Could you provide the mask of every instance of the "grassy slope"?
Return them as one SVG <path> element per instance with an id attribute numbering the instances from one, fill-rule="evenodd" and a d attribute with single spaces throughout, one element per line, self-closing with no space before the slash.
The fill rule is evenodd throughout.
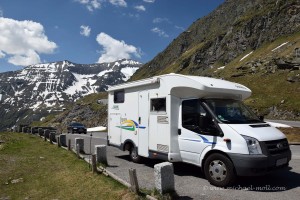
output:
<path id="1" fill-rule="evenodd" d="M 69 152 L 49 144 L 34 136 L 30 136 L 16 133 L 0 133 L 0 139 L 6 142 L 0 146 L 0 198 L 10 197 L 10 199 L 23 199 L 27 198 L 32 199 L 133 199 L 136 197 L 120 184 L 105 176 L 92 174 L 85 162 L 77 159 L 75 155 Z M 12 184 L 11 180 L 23 178 L 23 182 Z"/>
<path id="2" fill-rule="evenodd" d="M 300 46 L 300 32 L 286 37 L 281 37 L 270 43 L 266 43 L 256 50 L 250 55 L 241 61 L 239 60 L 252 51 L 251 49 L 250 49 L 226 65 L 225 69 L 221 70 L 216 70 L 223 65 L 222 61 L 217 61 L 213 64 L 213 68 L 207 69 L 198 73 L 192 74 L 193 75 L 208 75 L 219 78 L 223 78 L 227 80 L 244 84 L 252 90 L 252 96 L 245 103 L 258 110 L 259 114 L 265 114 L 270 107 L 275 106 L 281 110 L 287 110 L 296 113 L 300 113 L 300 83 L 291 83 L 287 81 L 287 78 L 292 75 L 296 75 L 300 73 L 300 70 L 278 70 L 274 73 L 270 73 L 265 70 L 257 69 L 257 74 L 246 72 L 244 76 L 236 77 L 232 77 L 233 74 L 243 73 L 243 71 L 238 69 L 239 67 L 244 66 L 251 61 L 266 60 L 272 61 L 273 58 L 286 58 L 294 54 L 294 49 Z M 194 53 L 205 46 L 202 42 L 198 45 L 193 47 L 184 53 L 174 62 L 163 70 L 157 73 L 160 74 L 164 74 L 174 72 L 184 74 L 191 74 L 190 71 L 194 66 L 190 65 L 181 70 L 180 71 L 180 66 L 182 66 L 185 60 L 187 60 L 192 57 Z M 285 42 L 290 42 L 278 50 L 279 51 L 272 52 L 272 50 Z M 281 104 L 282 100 L 284 100 L 285 104 Z"/>
<path id="3" fill-rule="evenodd" d="M 300 143 L 300 128 L 279 128 L 281 132 L 282 131 L 285 134 L 289 142 L 295 142 Z"/>
<path id="4" fill-rule="evenodd" d="M 244 56 L 250 52 L 250 50 L 226 65 L 225 69 L 218 72 L 218 77 L 224 77 L 225 79 L 243 84 L 250 88 L 253 92 L 251 97 L 245 102 L 250 106 L 254 107 L 263 113 L 272 106 L 276 106 L 282 110 L 287 110 L 300 113 L 300 83 L 291 83 L 287 81 L 288 76 L 299 74 L 300 70 L 278 70 L 274 73 L 269 73 L 265 70 L 258 70 L 258 72 L 254 74 L 249 73 L 244 76 L 238 77 L 230 77 L 235 73 L 239 73 L 238 67 L 246 65 L 248 62 L 266 59 L 287 57 L 294 54 L 294 49 L 300 46 L 300 33 L 296 33 L 296 34 L 286 37 L 279 38 L 273 42 L 264 45 L 255 51 L 248 57 L 241 61 L 239 60 Z M 283 47 L 278 51 L 272 52 L 273 49 L 284 43 L 285 42 L 289 42 L 289 44 Z M 284 100 L 284 104 L 279 103 Z"/>

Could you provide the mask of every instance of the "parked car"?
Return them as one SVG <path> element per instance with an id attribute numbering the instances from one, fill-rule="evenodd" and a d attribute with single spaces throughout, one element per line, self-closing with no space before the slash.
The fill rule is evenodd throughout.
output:
<path id="1" fill-rule="evenodd" d="M 68 133 L 73 133 L 71 134 L 77 133 L 81 134 L 81 133 L 85 134 L 87 133 L 87 129 L 86 128 L 83 124 L 76 122 L 72 122 L 67 128 Z"/>

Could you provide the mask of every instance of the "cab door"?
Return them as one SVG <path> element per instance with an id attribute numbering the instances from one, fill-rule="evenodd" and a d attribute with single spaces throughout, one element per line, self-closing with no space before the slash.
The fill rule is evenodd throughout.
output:
<path id="1" fill-rule="evenodd" d="M 190 100 L 183 100 L 181 104 L 180 116 L 179 128 L 180 126 L 180 134 L 178 137 L 181 157 L 184 162 L 193 163 L 191 164 L 201 165 L 200 160 L 200 156 L 202 152 L 206 147 L 210 146 L 215 145 L 217 140 L 216 136 L 218 133 L 218 129 L 216 128 L 210 113 L 203 107 L 198 99 L 192 99 Z"/>

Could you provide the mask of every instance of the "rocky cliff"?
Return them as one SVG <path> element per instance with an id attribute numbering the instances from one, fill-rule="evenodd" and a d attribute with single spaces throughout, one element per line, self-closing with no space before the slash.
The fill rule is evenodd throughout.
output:
<path id="1" fill-rule="evenodd" d="M 299 0 L 254 0 L 250 1 L 244 0 L 227 0 L 210 14 L 196 21 L 167 47 L 164 51 L 160 53 L 151 61 L 147 63 L 132 76 L 131 80 L 135 80 L 161 74 L 173 72 L 178 73 L 222 78 L 228 80 L 242 83 L 249 87 L 253 92 L 253 96 L 245 102 L 254 107 L 261 114 L 265 114 L 275 118 L 288 118 L 293 119 L 300 118 L 300 79 L 299 75 L 300 57 L 300 4 Z"/>

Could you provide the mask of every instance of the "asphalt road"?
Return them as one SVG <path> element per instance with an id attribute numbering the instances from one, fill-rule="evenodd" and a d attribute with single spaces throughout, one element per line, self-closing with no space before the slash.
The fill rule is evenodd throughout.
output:
<path id="1" fill-rule="evenodd" d="M 178 195 L 178 199 L 246 199 L 272 199 L 277 200 L 287 199 L 291 200 L 293 199 L 298 200 L 300 195 L 300 146 L 291 145 L 291 148 L 293 156 L 288 170 L 280 171 L 265 176 L 257 177 L 239 177 L 235 185 L 229 189 L 223 189 L 210 185 L 201 172 L 200 168 L 195 166 L 183 163 L 174 163 L 175 184 L 175 188 Z M 128 152 L 124 152 L 112 147 L 107 147 L 108 161 L 109 165 L 107 169 L 115 174 L 119 177 L 129 182 L 128 170 L 131 168 L 135 168 L 137 172 L 139 184 L 141 188 L 154 189 L 154 165 L 164 161 L 156 160 L 144 159 L 142 164 L 136 164 L 129 161 Z M 73 145 L 76 137 L 83 138 L 85 142 L 84 147 L 87 154 L 94 151 L 94 145 L 102 144 L 106 144 L 106 133 L 98 133 L 91 136 L 87 135 L 67 134 L 67 139 L 71 139 Z"/>
<path id="2" fill-rule="evenodd" d="M 294 127 L 300 127 L 300 121 L 294 121 L 280 120 L 273 120 L 265 119 L 265 121 L 274 122 L 288 125 Z"/>

